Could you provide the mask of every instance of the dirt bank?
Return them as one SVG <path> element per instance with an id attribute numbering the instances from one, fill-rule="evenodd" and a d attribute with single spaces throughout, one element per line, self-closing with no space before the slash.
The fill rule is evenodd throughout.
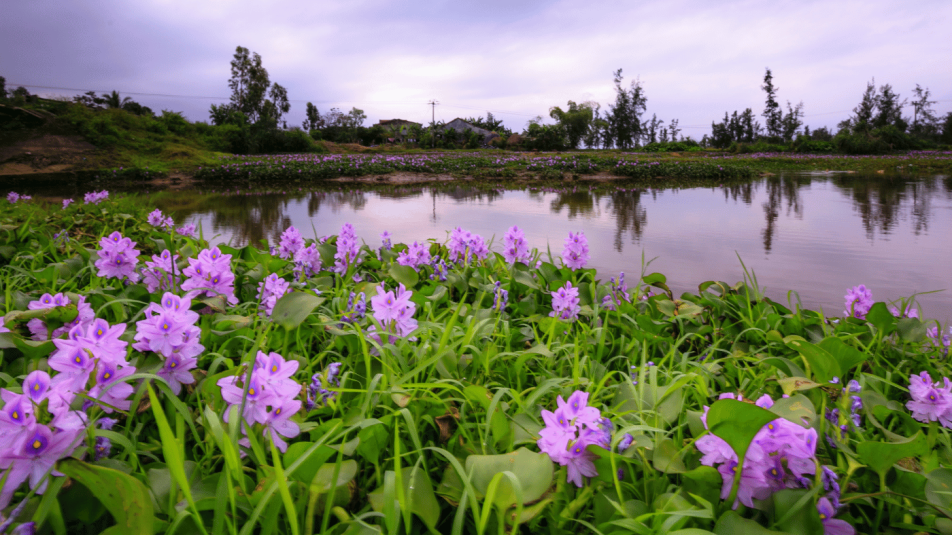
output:
<path id="1" fill-rule="evenodd" d="M 78 136 L 46 134 L 41 136 L 18 141 L 0 147 L 0 176 L 62 173 L 81 169 L 87 158 L 98 149 Z"/>

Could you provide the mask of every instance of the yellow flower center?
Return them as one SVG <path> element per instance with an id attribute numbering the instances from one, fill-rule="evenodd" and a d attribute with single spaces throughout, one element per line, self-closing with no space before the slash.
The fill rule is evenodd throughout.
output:
<path id="1" fill-rule="evenodd" d="M 33 442 L 32 447 L 35 449 L 39 449 L 42 447 L 42 443 L 38 439 Z"/>

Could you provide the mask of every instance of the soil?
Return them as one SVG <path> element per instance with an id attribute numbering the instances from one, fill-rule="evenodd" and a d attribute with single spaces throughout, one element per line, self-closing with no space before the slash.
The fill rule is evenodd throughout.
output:
<path id="1" fill-rule="evenodd" d="M 73 171 L 83 167 L 84 159 L 97 150 L 95 146 L 85 141 L 80 136 L 49 134 L 21 140 L 0 147 L 0 176 L 9 175 L 22 175 L 59 173 Z"/>

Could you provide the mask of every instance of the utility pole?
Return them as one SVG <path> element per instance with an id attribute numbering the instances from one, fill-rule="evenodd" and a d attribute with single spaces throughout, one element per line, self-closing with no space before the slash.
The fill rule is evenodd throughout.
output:
<path id="1" fill-rule="evenodd" d="M 431 126 L 431 140 L 432 144 L 431 148 L 435 146 L 435 106 L 439 104 L 438 100 L 432 99 L 426 104 L 431 105 L 432 109 Z"/>

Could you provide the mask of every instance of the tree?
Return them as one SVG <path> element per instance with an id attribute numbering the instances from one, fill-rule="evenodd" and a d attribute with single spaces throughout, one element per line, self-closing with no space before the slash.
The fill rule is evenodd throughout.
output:
<path id="1" fill-rule="evenodd" d="M 238 46 L 231 62 L 231 78 L 228 83 L 232 93 L 230 100 L 234 109 L 243 113 L 253 122 L 257 122 L 264 105 L 265 96 L 270 85 L 268 71 L 263 67 L 261 55 L 255 53 L 251 54 L 247 48 Z"/>
<path id="2" fill-rule="evenodd" d="M 804 106 L 802 100 L 794 107 L 787 101 L 788 112 L 781 118 L 782 136 L 785 142 L 789 142 L 793 140 L 798 130 L 803 124 L 802 119 L 804 115 L 803 108 Z"/>
<path id="3" fill-rule="evenodd" d="M 647 99 L 639 79 L 632 81 L 628 90 L 622 88 L 622 69 L 618 69 L 614 74 L 614 80 L 616 92 L 616 100 L 614 105 L 610 105 L 608 118 L 610 138 L 614 145 L 622 149 L 627 149 L 638 146 L 643 133 L 643 126 L 640 118 L 646 110 Z"/>
<path id="4" fill-rule="evenodd" d="M 550 117 L 556 120 L 563 128 L 567 138 L 567 143 L 570 148 L 577 149 L 583 138 L 589 129 L 594 117 L 591 103 L 587 103 L 577 104 L 572 101 L 568 101 L 566 112 L 557 106 L 550 108 Z"/>
<path id="5" fill-rule="evenodd" d="M 664 125 L 664 121 L 657 119 L 656 114 L 653 114 L 652 119 L 648 121 L 646 130 L 645 139 L 648 144 L 652 143 L 656 143 L 658 140 L 659 128 Z"/>
<path id="6" fill-rule="evenodd" d="M 942 122 L 942 131 L 940 137 L 940 142 L 948 145 L 952 145 L 952 112 L 947 113 Z"/>
<path id="7" fill-rule="evenodd" d="M 906 105 L 906 100 L 900 100 L 900 95 L 894 92 L 890 84 L 886 84 L 880 87 L 880 91 L 876 98 L 876 104 L 877 112 L 873 118 L 872 123 L 875 128 L 881 128 L 887 126 L 894 126 L 904 132 L 908 126 L 908 122 L 902 116 L 902 107 Z"/>
<path id="8" fill-rule="evenodd" d="M 910 130 L 911 133 L 920 137 L 933 135 L 937 131 L 938 121 L 932 106 L 938 102 L 929 100 L 931 94 L 928 88 L 923 89 L 918 83 L 913 91 L 913 99 L 912 104 L 914 111 L 914 115 Z"/>
<path id="9" fill-rule="evenodd" d="M 872 127 L 873 117 L 877 107 L 877 99 L 874 79 L 866 85 L 867 86 L 860 103 L 853 110 L 854 115 L 849 118 L 845 125 L 842 123 L 839 125 L 841 130 L 845 127 L 849 128 L 854 132 L 867 132 Z"/>
<path id="10" fill-rule="evenodd" d="M 302 126 L 303 130 L 306 131 L 318 130 L 324 127 L 324 120 L 321 116 L 317 107 L 310 102 L 306 103 L 306 118 Z"/>
<path id="11" fill-rule="evenodd" d="M 765 125 L 768 135 L 772 137 L 781 136 L 783 131 L 782 118 L 782 111 L 780 106 L 776 99 L 776 94 L 779 89 L 774 86 L 772 81 L 773 77 L 769 68 L 767 68 L 762 89 L 767 95 L 763 116 L 765 120 Z"/>
<path id="12" fill-rule="evenodd" d="M 0 99 L 6 99 L 7 97 L 6 82 L 5 77 L 1 76 L 0 77 Z"/>
<path id="13" fill-rule="evenodd" d="M 286 88 L 276 83 L 271 86 L 269 94 L 269 99 L 263 101 L 260 114 L 260 122 L 275 129 L 280 122 L 282 118 L 290 109 L 290 105 L 287 96 Z"/>
<path id="14" fill-rule="evenodd" d="M 672 119 L 669 124 L 668 128 L 670 132 L 672 142 L 678 142 L 678 134 L 682 131 L 679 127 L 679 119 Z"/>
<path id="15" fill-rule="evenodd" d="M 114 90 L 110 93 L 103 93 L 102 96 L 103 101 L 106 107 L 111 108 L 123 108 L 124 105 L 132 101 L 131 97 L 120 98 L 120 94 Z"/>

